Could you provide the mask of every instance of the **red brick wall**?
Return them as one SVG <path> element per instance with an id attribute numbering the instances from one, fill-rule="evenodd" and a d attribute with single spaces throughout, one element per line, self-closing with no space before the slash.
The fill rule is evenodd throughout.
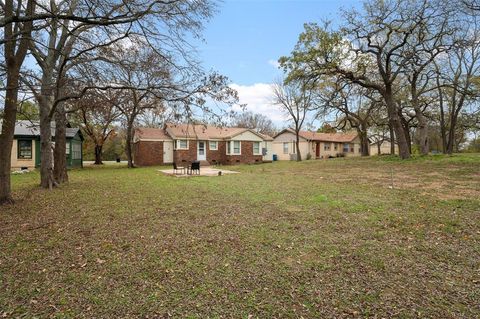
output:
<path id="1" fill-rule="evenodd" d="M 189 146 L 189 150 L 174 150 L 173 159 L 175 163 L 180 164 L 185 163 L 189 163 L 193 162 L 197 160 L 197 141 L 191 140 L 188 141 Z"/>
<path id="2" fill-rule="evenodd" d="M 207 154 L 206 152 L 208 162 L 213 165 L 216 164 L 224 164 L 226 159 L 226 142 L 224 141 L 219 141 L 217 142 L 217 146 L 218 150 L 210 150 L 209 140 L 208 142 L 207 140 Z"/>
<path id="3" fill-rule="evenodd" d="M 226 165 L 245 164 L 262 163 L 263 155 L 253 155 L 253 142 L 249 141 L 241 141 L 241 155 L 226 155 L 226 141 L 218 141 L 218 150 L 210 150 L 210 146 L 208 141 L 206 141 L 206 149 L 207 161 L 211 164 L 221 164 Z M 134 161 L 136 165 L 140 166 L 163 165 L 163 142 L 145 141 L 140 141 L 134 144 Z M 197 141 L 189 140 L 189 150 L 173 150 L 173 160 L 178 164 L 195 162 L 197 159 Z"/>
<path id="4" fill-rule="evenodd" d="M 162 165 L 163 163 L 163 141 L 140 141 L 134 144 L 134 161 L 135 165 L 141 166 Z"/>
<path id="5" fill-rule="evenodd" d="M 223 164 L 229 165 L 242 164 L 247 164 L 262 163 L 263 159 L 263 155 L 253 155 L 253 142 L 251 141 L 241 141 L 241 154 L 239 155 L 226 155 L 225 157 L 225 161 Z"/>

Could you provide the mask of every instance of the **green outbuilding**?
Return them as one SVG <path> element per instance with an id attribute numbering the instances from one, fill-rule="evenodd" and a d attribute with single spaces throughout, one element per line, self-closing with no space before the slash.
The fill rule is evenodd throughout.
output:
<path id="1" fill-rule="evenodd" d="M 14 135 L 14 139 L 12 147 L 11 164 L 12 169 L 30 169 L 36 167 L 40 167 L 41 162 L 40 149 L 40 129 L 38 122 L 32 121 L 21 120 L 16 122 Z M 73 128 L 67 125 L 66 134 L 66 150 L 67 168 L 74 168 L 83 167 L 83 143 L 84 139 L 80 129 L 78 128 Z M 55 124 L 53 121 L 51 125 L 52 139 L 52 143 L 55 133 Z"/>

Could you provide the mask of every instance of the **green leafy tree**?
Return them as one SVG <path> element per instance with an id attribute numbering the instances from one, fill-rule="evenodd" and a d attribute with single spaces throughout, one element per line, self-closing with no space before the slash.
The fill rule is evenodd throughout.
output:
<path id="1" fill-rule="evenodd" d="M 25 101 L 21 103 L 20 103 L 17 110 L 17 120 L 23 120 L 38 121 L 39 119 L 39 112 L 38 105 L 30 101 Z"/>

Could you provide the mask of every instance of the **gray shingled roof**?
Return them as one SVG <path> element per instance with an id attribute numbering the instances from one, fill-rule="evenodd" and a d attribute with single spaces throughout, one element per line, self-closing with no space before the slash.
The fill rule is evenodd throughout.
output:
<path id="1" fill-rule="evenodd" d="M 39 122 L 24 120 L 20 120 L 16 122 L 14 134 L 16 136 L 40 136 L 40 129 Z M 66 138 L 72 138 L 79 132 L 79 128 L 66 128 Z M 53 137 L 55 134 L 55 122 L 51 122 L 51 133 Z M 0 122 L 0 131 L 2 126 Z"/>

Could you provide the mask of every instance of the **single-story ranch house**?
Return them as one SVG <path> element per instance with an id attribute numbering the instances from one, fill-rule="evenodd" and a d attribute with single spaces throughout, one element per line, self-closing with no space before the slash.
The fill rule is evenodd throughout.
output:
<path id="1" fill-rule="evenodd" d="M 300 139 L 299 146 L 302 159 L 310 158 L 315 159 L 342 156 L 361 156 L 361 149 L 360 139 L 356 132 L 350 133 L 321 133 L 306 131 L 300 131 Z M 277 155 L 278 160 L 296 160 L 296 147 L 295 143 L 296 139 L 295 131 L 291 129 L 285 129 L 274 137 L 273 146 L 273 153 Z"/>
<path id="2" fill-rule="evenodd" d="M 244 163 L 261 163 L 267 161 L 272 161 L 272 144 L 273 138 L 245 128 L 223 127 L 187 124 L 168 124 L 163 128 L 140 128 L 135 131 L 134 138 L 134 163 L 139 166 L 160 165 L 174 162 L 178 164 L 190 163 L 198 160 L 204 165 L 210 165 L 221 164 L 228 165 Z"/>
<path id="3" fill-rule="evenodd" d="M 39 123 L 25 120 L 21 120 L 16 122 L 13 141 L 11 159 L 11 167 L 13 170 L 24 169 L 31 169 L 40 166 L 40 128 Z M 79 128 L 73 128 L 67 127 L 66 131 L 67 143 L 66 148 L 67 168 L 82 167 L 83 160 L 82 145 L 84 140 L 81 132 Z M 51 130 L 53 139 L 55 132 L 55 124 L 52 122 Z"/>

